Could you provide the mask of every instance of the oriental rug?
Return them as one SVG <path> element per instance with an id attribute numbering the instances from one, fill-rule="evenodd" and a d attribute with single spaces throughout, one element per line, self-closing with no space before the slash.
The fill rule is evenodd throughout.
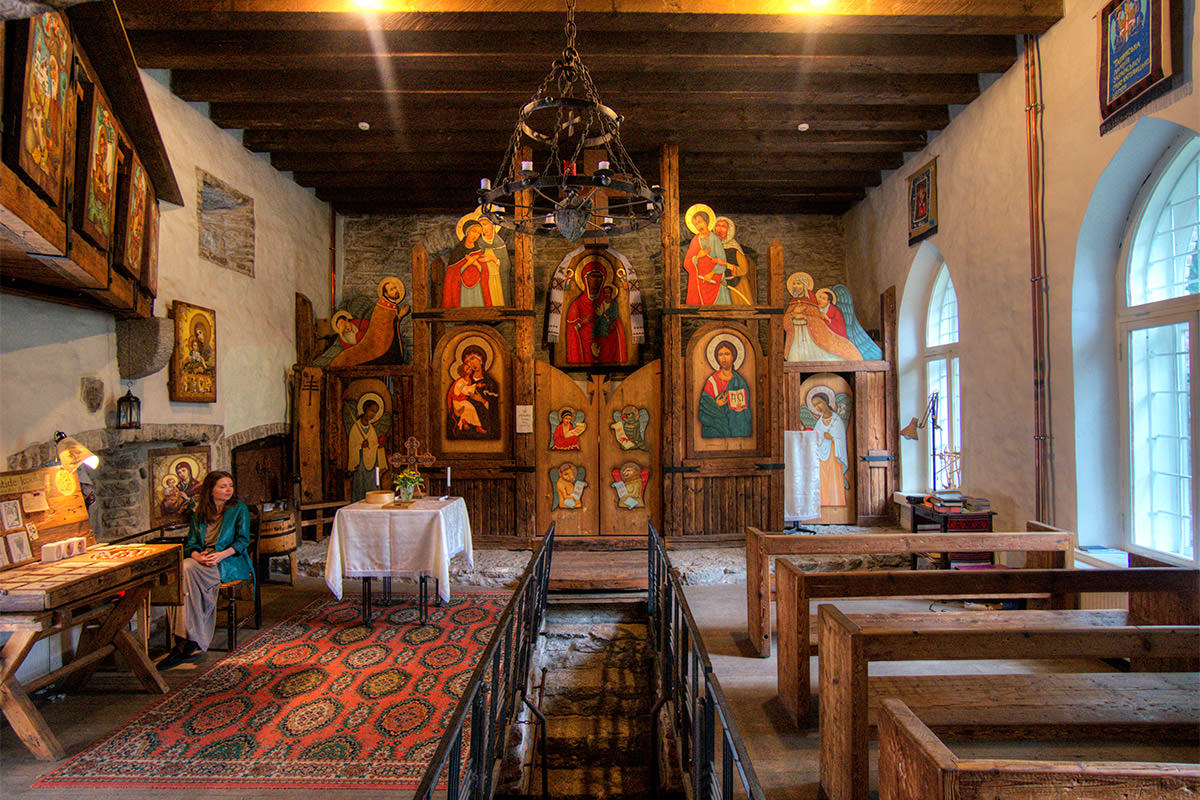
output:
<path id="1" fill-rule="evenodd" d="M 368 627 L 361 623 L 361 605 L 354 601 L 319 600 L 270 629 L 101 740 L 35 782 L 34 787 L 95 786 L 179 788 L 416 788 L 437 744 L 506 603 L 508 594 L 460 594 L 441 607 L 430 607 L 429 624 L 419 625 L 415 602 L 379 610 Z"/>

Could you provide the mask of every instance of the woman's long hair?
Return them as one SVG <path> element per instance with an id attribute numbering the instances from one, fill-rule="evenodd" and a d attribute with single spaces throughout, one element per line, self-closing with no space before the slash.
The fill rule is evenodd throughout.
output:
<path id="1" fill-rule="evenodd" d="M 222 478 L 229 478 L 232 482 L 233 476 L 227 471 L 215 470 L 207 473 L 202 483 L 198 494 L 196 512 L 198 519 L 207 524 L 217 521 L 223 514 L 224 510 L 231 507 L 237 502 L 236 491 L 221 509 L 217 508 L 212 498 L 212 492 L 216 482 Z"/>

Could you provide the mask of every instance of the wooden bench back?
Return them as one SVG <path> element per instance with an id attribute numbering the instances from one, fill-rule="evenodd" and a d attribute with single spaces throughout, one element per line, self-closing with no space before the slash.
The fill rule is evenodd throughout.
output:
<path id="1" fill-rule="evenodd" d="M 977 552 L 1026 552 L 1026 566 L 1032 568 L 1064 568 L 1068 554 L 1074 551 L 1074 534 L 1060 529 L 1045 530 L 1043 523 L 1028 523 L 1039 528 L 1022 532 L 952 532 L 791 535 L 766 533 L 755 527 L 746 528 L 747 610 L 747 631 L 751 645 L 759 656 L 768 657 L 771 650 L 770 598 L 771 594 L 771 560 L 778 555 L 910 554 L 934 551 Z"/>
<path id="2" fill-rule="evenodd" d="M 1130 592 L 1131 604 L 1154 616 L 1131 615 L 1138 623 L 1197 625 L 1200 621 L 1195 611 L 1195 597 L 1200 591 L 1200 570 L 1185 568 L 1157 568 L 1077 570 L 1073 569 L 892 571 L 807 573 L 791 562 L 780 560 L 775 567 L 778 581 L 777 606 L 779 650 L 777 660 L 777 687 L 782 704 L 799 723 L 810 717 L 810 654 L 814 652 L 809 600 L 823 598 L 923 597 L 940 598 L 1049 597 L 1052 608 L 1073 608 L 1078 592 Z M 1177 663 L 1150 661 L 1140 655 L 1134 662 L 1135 670 L 1155 669 L 1196 670 L 1196 661 Z M 1156 602 L 1133 601 L 1143 594 L 1162 598 Z"/>
<path id="3" fill-rule="evenodd" d="M 1023 800 L 1061 800 L 1068 798 L 1102 800 L 1191 800 L 1200 794 L 1200 765 L 1135 762 L 1060 762 L 1025 760 L 960 760 L 900 699 L 883 699 L 879 725 L 879 800 L 977 800 L 993 797 L 1019 784 Z"/>

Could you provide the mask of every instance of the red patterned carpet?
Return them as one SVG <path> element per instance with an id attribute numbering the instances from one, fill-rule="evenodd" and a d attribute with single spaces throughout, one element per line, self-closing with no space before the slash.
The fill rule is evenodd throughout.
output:
<path id="1" fill-rule="evenodd" d="M 319 600 L 269 630 L 98 743 L 81 752 L 33 784 L 38 787 L 90 786 L 253 788 L 415 788 L 507 600 L 508 594 L 462 594 L 442 607 L 430 607 L 430 624 L 419 626 L 415 602 L 378 610 L 370 627 L 361 625 L 361 605 L 351 601 Z"/>

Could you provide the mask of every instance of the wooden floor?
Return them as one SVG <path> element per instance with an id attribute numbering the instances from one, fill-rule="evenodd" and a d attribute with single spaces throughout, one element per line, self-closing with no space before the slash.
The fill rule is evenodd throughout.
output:
<path id="1" fill-rule="evenodd" d="M 752 657 L 745 627 L 746 591 L 744 585 L 686 586 L 685 595 L 702 634 L 716 674 L 726 694 L 761 785 L 768 800 L 817 800 L 819 780 L 819 742 L 817 729 L 801 730 L 790 720 L 776 694 L 776 659 Z M 1052 742 L 1011 742 L 955 741 L 954 752 L 961 757 L 1045 758 L 1067 760 L 1134 760 L 1200 762 L 1200 747 L 1127 742 L 1064 741 Z M 936 663 L 936 674 L 955 672 L 974 674 L 1045 671 L 1054 661 L 957 661 Z M 852 614 L 892 610 L 928 610 L 928 601 L 837 601 L 837 605 Z M 872 663 L 871 674 L 934 674 L 933 662 Z M 871 745 L 871 789 L 876 792 L 877 750 L 874 741 Z M 1100 671 L 1105 665 L 1088 659 L 1088 671 Z M 1059 664 L 1057 669 L 1077 668 L 1080 662 Z M 815 685 L 817 670 L 814 660 L 812 674 Z"/>

